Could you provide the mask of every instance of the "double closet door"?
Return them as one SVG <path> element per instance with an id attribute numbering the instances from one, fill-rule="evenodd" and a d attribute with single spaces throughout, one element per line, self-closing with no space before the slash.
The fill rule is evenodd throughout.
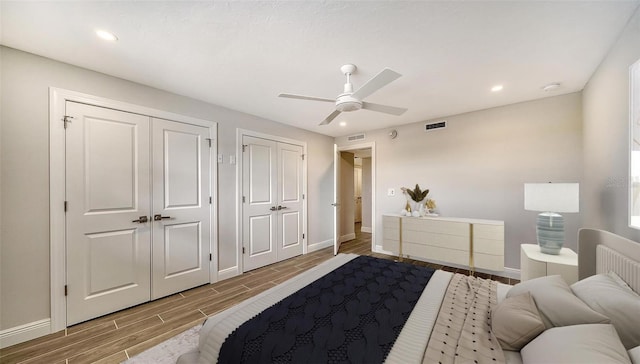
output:
<path id="1" fill-rule="evenodd" d="M 165 296 L 209 282 L 210 239 L 211 233 L 209 128 L 68 101 L 66 107 L 66 234 L 67 298 L 67 326 Z"/>
<path id="2" fill-rule="evenodd" d="M 299 255 L 303 253 L 303 146 L 244 135 L 242 141 L 243 158 L 242 171 L 242 222 L 243 268 L 247 271 Z"/>

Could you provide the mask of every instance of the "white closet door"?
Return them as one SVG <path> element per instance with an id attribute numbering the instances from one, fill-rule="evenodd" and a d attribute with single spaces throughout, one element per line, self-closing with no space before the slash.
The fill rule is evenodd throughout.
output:
<path id="1" fill-rule="evenodd" d="M 66 200 L 68 205 L 66 219 L 66 254 L 68 294 L 67 301 L 67 324 L 71 325 L 124 308 L 148 301 L 150 297 L 150 234 L 151 222 L 144 222 L 150 217 L 149 164 L 149 117 L 71 102 L 66 102 L 66 115 L 70 116 L 66 134 Z"/>
<path id="2" fill-rule="evenodd" d="M 249 136 L 243 136 L 243 169 L 242 173 L 243 191 L 242 215 L 243 267 L 245 271 L 250 270 L 273 263 L 277 261 L 276 235 L 277 227 L 277 206 L 278 202 L 277 193 L 277 143 L 273 141 Z"/>
<path id="3" fill-rule="evenodd" d="M 279 261 L 299 255 L 303 252 L 302 224 L 303 212 L 303 175 L 302 170 L 303 166 L 302 159 L 303 150 L 302 146 L 282 143 L 277 143 L 278 161 L 278 202 L 276 214 L 277 216 L 277 260 Z"/>
<path id="4" fill-rule="evenodd" d="M 209 282 L 210 226 L 210 185 L 208 128 L 153 118 L 153 245 L 152 298 L 155 299 Z"/>

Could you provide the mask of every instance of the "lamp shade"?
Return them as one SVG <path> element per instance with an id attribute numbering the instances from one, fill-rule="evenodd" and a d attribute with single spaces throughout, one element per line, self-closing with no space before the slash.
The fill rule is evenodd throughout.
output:
<path id="1" fill-rule="evenodd" d="M 524 188 L 524 204 L 525 210 L 544 212 L 571 213 L 579 212 L 579 183 L 525 183 Z"/>

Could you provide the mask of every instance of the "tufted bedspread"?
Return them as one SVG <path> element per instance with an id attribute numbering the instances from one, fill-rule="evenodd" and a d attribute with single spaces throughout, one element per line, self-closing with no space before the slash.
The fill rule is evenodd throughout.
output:
<path id="1" fill-rule="evenodd" d="M 434 269 L 380 259 L 367 256 L 359 256 L 265 310 L 233 331 L 220 348 L 219 363 L 271 363 L 328 362 L 383 363 L 433 273 Z"/>

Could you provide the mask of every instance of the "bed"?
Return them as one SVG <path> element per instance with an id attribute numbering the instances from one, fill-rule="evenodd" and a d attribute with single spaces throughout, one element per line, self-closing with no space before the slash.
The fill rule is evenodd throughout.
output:
<path id="1" fill-rule="evenodd" d="M 198 347 L 180 357 L 177 364 L 241 362 L 339 362 L 436 363 L 538 363 L 561 362 L 627 363 L 640 364 L 640 279 L 640 244 L 605 231 L 582 228 L 579 232 L 579 282 L 569 286 L 558 276 L 542 277 L 512 286 L 440 270 L 408 272 L 404 266 L 390 266 L 351 254 L 341 254 L 271 289 L 207 319 L 201 330 Z M 375 286 L 383 281 L 382 276 L 408 280 L 411 284 L 389 279 L 393 293 L 398 299 L 392 304 L 384 298 L 387 315 L 380 315 L 380 309 L 372 314 L 378 322 L 403 321 L 399 328 L 390 323 L 396 330 L 395 334 L 378 323 L 365 325 L 361 340 L 355 339 L 343 353 L 323 353 L 317 349 L 321 346 L 333 349 L 349 341 L 349 335 L 326 327 L 325 335 L 312 346 L 308 342 L 322 336 L 310 331 L 309 340 L 295 343 L 284 332 L 307 332 L 325 324 L 317 323 L 299 324 L 304 313 L 331 309 L 335 311 L 315 314 L 345 328 L 354 316 L 366 321 L 367 300 L 374 302 L 371 293 L 359 293 L 361 306 L 330 294 L 328 298 L 318 294 L 313 287 L 329 283 L 318 283 L 321 278 L 332 277 L 334 283 L 349 280 L 357 286 Z M 304 307 L 297 295 L 306 290 L 309 296 L 320 297 L 313 310 Z M 374 266 L 374 283 L 359 282 L 363 271 L 368 272 Z M 403 319 L 396 301 L 413 303 Z M 416 297 L 410 297 L 415 284 L 425 284 Z M 276 333 L 271 340 L 265 333 L 273 326 Z M 293 306 L 288 313 L 277 307 Z M 354 275 L 341 278 L 342 270 Z M 406 285 L 405 294 L 395 290 Z M 395 315 L 395 321 L 387 317 L 389 312 Z"/>

